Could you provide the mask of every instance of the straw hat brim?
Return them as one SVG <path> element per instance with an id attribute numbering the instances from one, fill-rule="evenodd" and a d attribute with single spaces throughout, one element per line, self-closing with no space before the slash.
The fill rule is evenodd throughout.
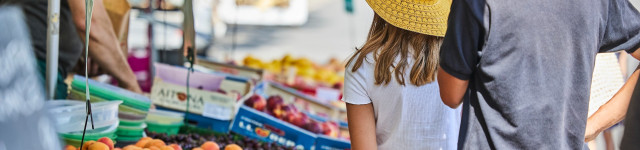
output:
<path id="1" fill-rule="evenodd" d="M 366 0 L 369 6 L 382 18 L 389 23 L 397 27 L 407 30 L 419 33 L 436 36 L 443 37 L 446 33 L 448 17 L 450 10 L 452 0 L 436 0 L 433 4 L 428 4 L 423 0 Z"/>

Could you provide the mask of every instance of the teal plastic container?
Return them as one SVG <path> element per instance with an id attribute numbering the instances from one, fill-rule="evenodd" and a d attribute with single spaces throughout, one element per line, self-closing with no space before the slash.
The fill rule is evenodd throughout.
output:
<path id="1" fill-rule="evenodd" d="M 144 111 L 148 111 L 151 104 L 151 100 L 145 96 L 111 85 L 97 82 L 93 80 L 89 80 L 89 90 L 92 96 L 100 97 L 106 100 L 122 100 L 124 105 L 128 106 Z M 73 80 L 71 86 L 73 90 L 84 91 L 86 86 L 85 83 L 85 77 L 75 75 Z"/>
<path id="2" fill-rule="evenodd" d="M 142 136 L 144 132 L 144 129 L 148 126 L 144 123 L 137 126 L 124 126 L 122 125 L 117 128 L 116 134 L 119 136 L 135 137 Z"/>
<path id="3" fill-rule="evenodd" d="M 148 125 L 147 130 L 151 132 L 161 133 L 165 133 L 168 135 L 174 135 L 178 133 L 180 129 L 181 126 L 183 126 L 183 122 L 179 122 L 170 124 L 158 123 L 152 121 L 148 121 L 147 124 Z"/>

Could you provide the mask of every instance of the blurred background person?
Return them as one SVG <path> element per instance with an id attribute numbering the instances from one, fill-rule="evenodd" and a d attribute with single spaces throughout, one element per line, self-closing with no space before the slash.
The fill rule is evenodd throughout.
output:
<path id="1" fill-rule="evenodd" d="M 624 50 L 640 60 L 640 13 L 627 0 L 586 2 L 582 1 L 527 1 L 507 2 L 462 0 L 453 2 L 449 20 L 449 25 L 441 50 L 440 66 L 438 70 L 438 80 L 443 102 L 454 109 L 463 103 L 463 117 L 459 145 L 460 149 L 588 149 L 584 139 L 611 126 L 609 119 L 615 118 L 624 102 L 628 102 L 640 72 L 636 70 L 625 84 L 610 101 L 601 107 L 588 121 L 595 120 L 594 125 L 587 125 L 589 95 L 596 54 Z M 604 113 L 597 113 L 604 109 Z"/>
<path id="2" fill-rule="evenodd" d="M 588 116 L 593 115 L 598 109 L 601 106 L 610 100 L 614 95 L 622 86 L 624 83 L 623 71 L 620 69 L 627 66 L 621 66 L 617 57 L 619 53 L 602 53 L 596 55 L 596 59 L 595 64 L 591 86 L 590 99 L 589 103 Z M 598 145 L 595 140 L 587 141 L 590 149 L 594 150 L 598 149 L 598 146 L 603 147 L 607 150 L 611 150 L 615 149 L 614 142 L 611 129 L 609 129 L 604 131 L 602 136 L 605 142 Z M 627 61 L 621 59 L 620 61 Z M 624 54 L 619 56 L 625 56 Z"/>
<path id="3" fill-rule="evenodd" d="M 67 85 L 64 81 L 68 75 L 72 74 L 74 67 L 79 63 L 82 68 L 80 74 L 85 74 L 84 69 L 84 61 L 89 61 L 89 76 L 95 76 L 104 73 L 108 74 L 117 80 L 119 86 L 132 91 L 140 93 L 141 91 L 135 76 L 131 70 L 119 42 L 117 38 L 110 19 L 103 4 L 102 0 L 95 0 L 94 4 L 90 36 L 89 55 L 90 58 L 82 58 L 84 49 L 83 42 L 85 34 L 85 0 L 61 0 L 59 22 L 60 39 L 59 44 L 59 56 L 58 79 L 56 85 L 55 99 L 66 99 L 67 91 Z M 41 73 L 42 78 L 44 79 L 46 63 L 46 40 L 47 24 L 47 12 L 48 4 L 47 0 L 0 0 L 0 4 L 5 5 L 16 5 L 22 8 L 25 16 L 31 36 L 32 43 Z"/>

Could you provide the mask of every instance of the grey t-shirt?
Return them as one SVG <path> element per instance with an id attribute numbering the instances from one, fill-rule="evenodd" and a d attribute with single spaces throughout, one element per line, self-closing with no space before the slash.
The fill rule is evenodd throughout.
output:
<path id="1" fill-rule="evenodd" d="M 59 67 L 58 69 L 62 76 L 66 76 L 75 66 L 83 51 L 83 45 L 84 45 L 76 31 L 77 30 L 73 22 L 71 12 L 67 0 L 61 0 L 60 10 L 59 35 Z M 16 5 L 22 8 L 28 27 L 31 38 L 34 51 L 37 59 L 44 61 L 46 58 L 46 46 L 47 24 L 47 18 L 48 0 L 0 0 L 0 5 Z"/>
<path id="2" fill-rule="evenodd" d="M 640 47 L 640 13 L 626 0 L 521 0 L 515 1 L 493 0 L 453 0 L 448 29 L 441 50 L 441 66 L 444 71 L 460 79 L 469 80 L 469 88 L 464 98 L 463 115 L 459 145 L 459 149 L 586 149 L 584 142 L 584 133 L 586 121 L 591 80 L 596 53 L 624 50 L 632 52 Z"/>

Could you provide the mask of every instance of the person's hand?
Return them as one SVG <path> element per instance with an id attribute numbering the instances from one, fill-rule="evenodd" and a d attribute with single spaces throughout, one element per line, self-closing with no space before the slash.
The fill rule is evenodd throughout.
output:
<path id="1" fill-rule="evenodd" d="M 141 94 L 143 93 L 137 81 L 137 80 L 133 79 L 135 80 L 123 81 L 118 81 L 118 85 L 123 88 L 136 93 Z"/>
<path id="2" fill-rule="evenodd" d="M 88 76 L 90 77 L 94 77 L 99 76 L 105 74 L 105 71 L 102 70 L 97 63 L 90 58 L 88 60 L 84 58 L 80 58 L 78 62 L 75 69 L 77 74 L 84 76 L 87 74 L 86 72 L 85 74 L 85 67 L 86 63 L 85 60 L 87 60 L 89 65 L 88 69 Z"/>
<path id="3" fill-rule="evenodd" d="M 589 142 L 595 139 L 599 134 L 599 132 L 597 130 L 589 128 L 588 124 L 587 127 L 585 131 L 585 140 L 583 141 L 588 142 Z"/>

